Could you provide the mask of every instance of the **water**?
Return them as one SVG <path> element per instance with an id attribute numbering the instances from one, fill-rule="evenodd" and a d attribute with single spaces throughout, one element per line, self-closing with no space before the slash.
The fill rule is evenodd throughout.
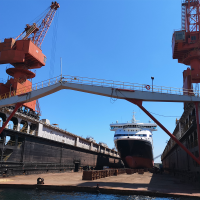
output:
<path id="1" fill-rule="evenodd" d="M 0 189 L 0 200 L 80 200 L 78 199 L 85 200 L 97 200 L 95 199 L 102 200 L 192 200 L 197 198 L 187 198 L 183 197 L 177 198 L 172 198 L 166 197 L 168 198 L 158 197 L 139 196 L 135 195 L 118 195 L 98 194 L 87 193 L 75 192 L 62 192 L 46 190 L 41 190 L 21 189 L 12 189 L 7 188 L 3 189 Z"/>

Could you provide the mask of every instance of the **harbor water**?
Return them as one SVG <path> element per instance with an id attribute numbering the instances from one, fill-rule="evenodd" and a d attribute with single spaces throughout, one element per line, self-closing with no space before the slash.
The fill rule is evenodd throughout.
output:
<path id="1" fill-rule="evenodd" d="M 170 197 L 165 197 L 167 198 L 161 197 L 150 197 L 146 196 L 130 195 L 123 195 L 99 194 L 88 193 L 74 192 L 62 192 L 47 190 L 40 190 L 22 189 L 18 189 L 2 188 L 4 189 L 0 189 L 0 199 L 3 200 L 80 200 L 78 199 L 85 200 L 97 200 L 95 199 L 102 200 L 188 200 L 192 200 L 197 198 L 188 197 L 190 198 L 184 197 L 176 197 L 178 198 Z"/>

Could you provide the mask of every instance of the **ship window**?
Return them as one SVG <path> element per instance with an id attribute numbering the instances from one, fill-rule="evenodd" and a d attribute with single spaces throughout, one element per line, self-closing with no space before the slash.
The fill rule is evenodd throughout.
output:
<path id="1" fill-rule="evenodd" d="M 152 135 L 149 135 L 149 137 L 152 137 Z"/>
<path id="2" fill-rule="evenodd" d="M 143 134 L 144 137 L 147 137 L 147 134 Z"/>

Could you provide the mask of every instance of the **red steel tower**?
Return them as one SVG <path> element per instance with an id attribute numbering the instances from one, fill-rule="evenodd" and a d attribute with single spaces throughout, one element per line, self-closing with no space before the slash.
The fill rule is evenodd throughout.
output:
<path id="1" fill-rule="evenodd" d="M 40 22 L 40 24 L 34 23 L 31 25 L 27 24 L 25 30 L 15 39 L 11 38 L 7 39 L 4 39 L 4 42 L 0 43 L 0 64 L 11 64 L 15 68 L 10 68 L 6 70 L 7 74 L 8 74 L 14 78 L 9 79 L 6 84 L 0 83 L 0 95 L 2 99 L 2 94 L 7 94 L 11 95 L 12 92 L 15 92 L 15 95 L 20 95 L 18 94 L 26 93 L 31 91 L 32 85 L 31 81 L 26 79 L 31 79 L 35 77 L 35 75 L 30 69 L 40 68 L 45 65 L 46 61 L 46 56 L 42 52 L 41 45 L 55 15 L 56 11 L 60 6 L 57 2 L 52 2 L 52 3 L 47 13 L 44 18 Z M 26 107 L 33 111 L 35 111 L 36 104 L 36 100 L 31 102 L 22 104 Z M 23 88 L 26 88 L 26 91 L 23 91 Z"/>
<path id="2" fill-rule="evenodd" d="M 190 66 L 183 73 L 183 88 L 187 90 L 185 90 L 185 94 L 194 95 L 192 85 L 192 83 L 200 83 L 200 32 L 199 28 L 200 24 L 200 4 L 199 0 L 183 0 L 182 5 L 182 30 L 174 32 L 172 40 L 172 47 L 173 59 L 178 59 L 178 62 Z"/>

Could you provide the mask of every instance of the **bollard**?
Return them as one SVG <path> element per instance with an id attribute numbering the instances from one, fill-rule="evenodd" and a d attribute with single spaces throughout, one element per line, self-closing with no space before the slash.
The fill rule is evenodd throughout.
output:
<path id="1" fill-rule="evenodd" d="M 44 179 L 39 177 L 37 180 L 37 184 L 39 185 L 40 184 L 44 184 Z"/>

